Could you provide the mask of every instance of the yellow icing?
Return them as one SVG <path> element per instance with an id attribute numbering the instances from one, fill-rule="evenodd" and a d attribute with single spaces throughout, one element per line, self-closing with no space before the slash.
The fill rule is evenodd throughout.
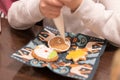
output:
<path id="1" fill-rule="evenodd" d="M 66 59 L 73 59 L 73 61 L 76 61 L 82 58 L 86 58 L 85 57 L 87 53 L 87 49 L 83 48 L 85 49 L 79 49 L 70 51 L 68 55 L 67 54 Z"/>

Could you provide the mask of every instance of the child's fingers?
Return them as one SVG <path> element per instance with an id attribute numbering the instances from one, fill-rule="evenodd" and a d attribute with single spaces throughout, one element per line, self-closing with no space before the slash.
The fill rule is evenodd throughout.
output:
<path id="1" fill-rule="evenodd" d="M 68 4 L 71 3 L 72 0 L 59 0 L 60 2 L 64 4 Z"/>
<path id="2" fill-rule="evenodd" d="M 40 10 L 42 14 L 46 17 L 50 18 L 54 18 L 60 15 L 61 7 L 62 9 L 62 4 L 57 0 L 41 0 L 40 5 Z"/>
<path id="3" fill-rule="evenodd" d="M 47 4 L 48 2 L 48 5 L 51 5 L 57 7 L 62 7 L 63 6 L 63 2 L 62 4 L 59 0 L 48 0 Z"/>

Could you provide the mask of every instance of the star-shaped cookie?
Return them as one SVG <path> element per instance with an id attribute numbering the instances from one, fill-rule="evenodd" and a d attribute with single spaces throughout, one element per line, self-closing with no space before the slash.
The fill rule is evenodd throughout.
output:
<path id="1" fill-rule="evenodd" d="M 79 61 L 80 60 L 86 60 L 86 57 L 88 53 L 87 54 L 88 49 L 86 48 L 82 48 L 84 49 L 78 49 L 70 51 L 68 55 L 67 54 L 66 59 L 71 60 L 71 59 L 75 62 Z"/>

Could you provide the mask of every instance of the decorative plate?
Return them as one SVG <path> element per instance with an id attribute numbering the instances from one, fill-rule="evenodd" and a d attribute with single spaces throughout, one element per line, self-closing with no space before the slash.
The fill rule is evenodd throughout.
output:
<path id="1" fill-rule="evenodd" d="M 55 37 L 57 35 L 59 35 L 59 33 L 56 29 L 48 27 L 47 27 L 43 29 L 34 40 L 32 40 L 25 46 L 11 55 L 11 57 L 21 62 L 31 66 L 36 67 L 42 68 L 43 67 L 47 67 L 52 71 L 58 74 L 65 76 L 82 80 L 92 80 L 93 77 L 99 63 L 100 56 L 102 55 L 106 46 L 106 40 L 101 39 L 85 35 L 81 34 L 65 33 L 66 38 L 68 38 L 69 39 L 71 43 L 71 47 L 66 51 L 59 54 L 58 53 L 59 57 L 58 60 L 53 62 L 46 62 L 35 59 L 31 54 L 32 50 L 37 46 L 43 44 L 47 46 L 47 41 L 45 40 L 49 39 L 49 36 L 52 36 L 54 33 Z M 71 50 L 75 50 L 77 48 L 83 49 L 87 48 L 87 51 L 85 51 L 89 54 L 86 56 L 86 60 L 80 60 L 75 63 L 71 60 L 67 60 L 66 57 Z M 48 33 L 52 32 L 53 34 L 51 35 Z"/>

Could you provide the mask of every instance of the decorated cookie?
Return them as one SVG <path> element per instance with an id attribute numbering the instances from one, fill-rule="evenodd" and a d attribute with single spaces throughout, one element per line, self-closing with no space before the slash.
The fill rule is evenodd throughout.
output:
<path id="1" fill-rule="evenodd" d="M 75 62 L 79 61 L 80 60 L 86 60 L 86 56 L 88 53 L 87 54 L 87 49 L 85 48 L 83 49 L 78 49 L 70 51 L 68 55 L 67 54 L 66 59 L 71 60 L 71 59 Z"/>
<path id="2" fill-rule="evenodd" d="M 44 45 L 39 45 L 33 50 L 32 55 L 33 57 L 39 60 L 50 62 L 52 61 L 56 61 L 58 59 L 58 55 L 56 51 L 51 48 L 49 48 Z"/>
<path id="3" fill-rule="evenodd" d="M 48 41 L 48 45 L 49 47 L 54 49 L 59 52 L 63 52 L 68 50 L 70 47 L 70 41 L 67 39 L 64 40 L 62 37 L 57 36 Z"/>

